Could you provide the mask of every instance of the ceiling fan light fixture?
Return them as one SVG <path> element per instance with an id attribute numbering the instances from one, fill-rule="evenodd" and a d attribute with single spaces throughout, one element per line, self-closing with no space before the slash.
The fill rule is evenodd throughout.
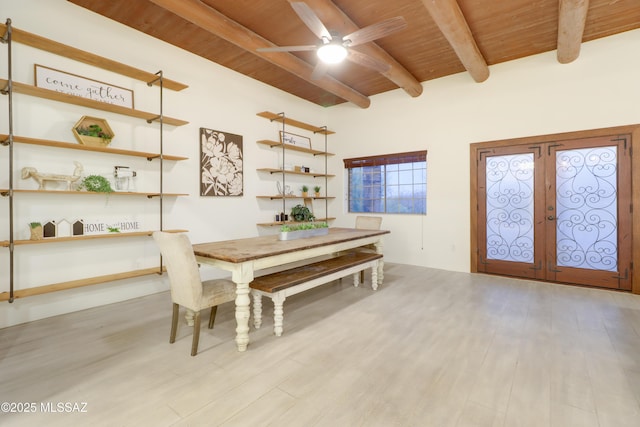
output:
<path id="1" fill-rule="evenodd" d="M 336 64 L 342 62 L 347 56 L 347 49 L 340 44 L 330 43 L 320 46 L 317 50 L 317 56 L 324 62 L 330 64 Z"/>

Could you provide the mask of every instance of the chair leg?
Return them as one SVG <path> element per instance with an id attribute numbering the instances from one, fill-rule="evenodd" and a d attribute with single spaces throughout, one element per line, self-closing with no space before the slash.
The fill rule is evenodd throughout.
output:
<path id="1" fill-rule="evenodd" d="M 198 345 L 199 341 L 200 327 L 200 311 L 195 311 L 194 316 L 194 323 L 193 338 L 192 345 L 191 356 L 195 356 L 197 353 Z"/>
<path id="2" fill-rule="evenodd" d="M 211 311 L 208 326 L 208 328 L 211 329 L 214 327 L 214 323 L 217 311 L 217 306 L 213 306 L 212 308 L 211 306 Z"/>
<path id="3" fill-rule="evenodd" d="M 174 343 L 175 341 L 176 336 L 178 319 L 179 313 L 179 305 L 175 303 L 173 303 L 173 311 L 171 328 L 170 337 L 170 343 Z"/>
<path id="4" fill-rule="evenodd" d="M 364 274 L 365 276 L 364 270 L 361 270 L 360 273 L 360 283 L 363 283 L 364 285 Z"/>

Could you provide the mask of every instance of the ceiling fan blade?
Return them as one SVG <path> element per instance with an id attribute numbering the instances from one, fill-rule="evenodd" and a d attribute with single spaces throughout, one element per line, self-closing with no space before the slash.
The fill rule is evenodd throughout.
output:
<path id="1" fill-rule="evenodd" d="M 275 47 L 259 48 L 255 51 L 266 52 L 277 52 L 300 51 L 309 51 L 318 49 L 316 45 L 302 45 L 298 46 L 279 46 Z"/>
<path id="2" fill-rule="evenodd" d="M 349 41 L 348 46 L 355 46 L 361 44 L 380 38 L 384 37 L 402 29 L 406 28 L 407 24 L 405 20 L 402 16 L 397 16 L 363 28 L 343 37 L 343 41 L 345 42 Z"/>
<path id="3" fill-rule="evenodd" d="M 312 73 L 311 78 L 313 80 L 317 80 L 324 76 L 328 70 L 329 66 L 330 65 L 320 60 L 319 59 Z"/>
<path id="4" fill-rule="evenodd" d="M 322 22 L 311 8 L 305 2 L 290 2 L 290 4 L 299 17 L 312 32 L 321 40 L 326 39 L 329 41 L 332 39 L 331 35 Z"/>
<path id="5" fill-rule="evenodd" d="M 353 62 L 381 73 L 387 72 L 391 68 L 390 64 L 387 63 L 365 54 L 353 49 L 349 49 L 347 59 Z"/>

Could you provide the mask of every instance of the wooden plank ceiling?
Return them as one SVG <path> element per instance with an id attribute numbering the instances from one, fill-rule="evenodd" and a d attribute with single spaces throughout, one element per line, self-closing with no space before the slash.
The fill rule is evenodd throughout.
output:
<path id="1" fill-rule="evenodd" d="M 339 31 L 343 35 L 392 17 L 403 16 L 407 23 L 406 28 L 385 37 L 351 48 L 390 64 L 390 69 L 382 73 L 349 61 L 330 67 L 328 73 L 316 80 L 310 76 L 318 60 L 314 52 L 257 52 L 259 47 L 319 44 L 319 40 L 300 19 L 287 0 L 67 0 L 73 3 L 131 27 L 250 77 L 322 106 L 351 102 L 363 108 L 369 107 L 371 95 L 401 88 L 410 96 L 423 96 L 421 82 L 465 71 L 478 84 L 490 77 L 490 65 L 549 51 L 558 51 L 558 65 L 580 59 L 580 43 L 634 29 L 640 28 L 640 1 L 636 0 L 395 0 L 304 0 L 329 30 Z"/>

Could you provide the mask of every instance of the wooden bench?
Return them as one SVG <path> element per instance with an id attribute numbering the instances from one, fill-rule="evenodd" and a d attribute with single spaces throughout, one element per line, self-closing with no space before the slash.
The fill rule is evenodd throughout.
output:
<path id="1" fill-rule="evenodd" d="M 382 258 L 382 254 L 362 252 L 351 252 L 337 257 L 258 277 L 253 280 L 250 284 L 253 300 L 254 326 L 260 328 L 262 321 L 262 296 L 266 296 L 272 299 L 274 306 L 274 333 L 277 337 L 282 335 L 284 314 L 283 309 L 284 302 L 287 297 L 349 275 L 353 276 L 354 286 L 358 286 L 360 281 L 359 272 L 371 267 L 372 289 L 376 290 L 378 285 L 377 276 L 378 262 Z"/>

